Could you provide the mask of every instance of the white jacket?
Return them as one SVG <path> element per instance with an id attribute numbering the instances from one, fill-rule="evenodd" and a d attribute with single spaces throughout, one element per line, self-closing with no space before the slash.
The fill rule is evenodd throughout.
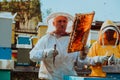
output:
<path id="1" fill-rule="evenodd" d="M 40 61 L 41 61 L 39 73 L 39 78 L 44 78 L 52 80 L 63 80 L 63 76 L 68 75 L 77 75 L 76 72 L 75 73 L 73 66 L 74 68 L 74 63 L 76 60 L 78 54 L 77 52 L 75 53 L 69 53 L 68 55 L 67 50 L 69 40 L 69 36 L 65 36 L 58 38 L 57 38 L 54 36 L 50 34 L 46 34 L 48 35 L 43 36 L 38 42 L 35 46 L 30 52 L 30 59 L 35 62 Z M 53 60 L 54 59 L 46 58 L 44 56 L 44 52 L 43 52 L 45 49 L 54 48 L 54 44 L 56 44 L 56 49 L 57 49 L 59 54 L 56 56 L 55 61 L 55 65 L 54 67 Z"/>

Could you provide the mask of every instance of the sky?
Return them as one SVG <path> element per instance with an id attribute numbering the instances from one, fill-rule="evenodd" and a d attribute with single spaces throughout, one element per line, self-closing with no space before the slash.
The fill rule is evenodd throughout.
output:
<path id="1" fill-rule="evenodd" d="M 120 21 L 120 0 L 40 0 L 41 4 L 41 10 L 43 14 L 43 22 L 44 22 L 48 14 L 46 14 L 47 9 L 48 10 L 51 10 L 51 12 L 66 12 L 74 16 L 75 16 L 76 13 L 89 13 L 93 11 L 95 11 L 94 21 L 98 20 L 99 21 L 103 21 L 109 19 L 115 21 Z"/>

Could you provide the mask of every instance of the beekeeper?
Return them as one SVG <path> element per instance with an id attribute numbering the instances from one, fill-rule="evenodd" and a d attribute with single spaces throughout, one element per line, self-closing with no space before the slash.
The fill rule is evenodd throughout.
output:
<path id="1" fill-rule="evenodd" d="M 114 23 L 110 20 L 106 20 L 102 25 L 99 33 L 99 37 L 97 41 L 94 43 L 93 44 L 89 51 L 88 56 L 91 57 L 99 56 L 100 57 L 96 59 L 96 61 L 102 63 L 98 65 L 91 66 L 92 72 L 90 75 L 91 76 L 106 77 L 106 73 L 102 71 L 102 66 L 105 65 L 105 61 L 104 63 L 103 59 L 99 58 L 102 56 L 110 56 L 114 54 L 114 60 L 115 62 L 120 64 L 120 32 L 119 28 L 114 24 L 116 23 Z"/>
<path id="2" fill-rule="evenodd" d="M 30 59 L 35 62 L 40 61 L 41 61 L 40 66 L 39 74 L 39 78 L 42 80 L 63 80 L 63 77 L 66 75 L 77 75 L 73 67 L 74 67 L 74 63 L 76 59 L 77 55 L 77 53 L 72 54 L 68 54 L 67 52 L 67 48 L 69 40 L 69 32 L 71 32 L 71 28 L 73 23 L 73 16 L 69 15 L 71 14 L 60 12 L 56 12 L 58 13 L 53 13 L 49 15 L 47 19 L 48 27 L 47 34 L 41 38 L 40 39 L 33 49 L 30 52 Z"/>

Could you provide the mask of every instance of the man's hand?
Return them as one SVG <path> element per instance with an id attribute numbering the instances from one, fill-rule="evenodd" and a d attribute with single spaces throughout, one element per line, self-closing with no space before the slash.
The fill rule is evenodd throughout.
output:
<path id="1" fill-rule="evenodd" d="M 54 46 L 54 49 L 48 49 L 44 50 L 44 55 L 45 53 L 44 58 L 48 58 L 53 59 L 53 63 L 55 67 L 55 58 L 58 54 L 58 51 L 56 49 L 56 43 Z"/>
<path id="2" fill-rule="evenodd" d="M 116 64 L 120 64 L 120 58 L 116 58 Z"/>
<path id="3" fill-rule="evenodd" d="M 110 56 L 99 56 L 98 62 L 103 63 L 107 61 L 108 61 L 109 57 Z"/>
<path id="4" fill-rule="evenodd" d="M 81 60 L 84 60 L 86 57 L 89 50 L 89 49 L 86 45 L 83 49 L 83 51 L 80 51 L 80 56 L 79 56 Z"/>
<path id="5" fill-rule="evenodd" d="M 58 51 L 53 49 L 53 48 L 49 49 L 45 49 L 44 52 L 44 57 L 47 58 L 52 58 L 58 55 Z"/>

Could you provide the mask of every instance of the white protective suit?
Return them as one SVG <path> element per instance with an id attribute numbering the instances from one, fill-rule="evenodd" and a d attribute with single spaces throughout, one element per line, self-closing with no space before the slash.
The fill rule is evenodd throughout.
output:
<path id="1" fill-rule="evenodd" d="M 73 53 L 69 54 L 67 52 L 67 47 L 69 40 L 69 36 L 65 36 L 57 39 L 54 35 L 46 34 L 48 35 L 46 35 L 39 40 L 37 45 L 34 47 L 30 53 L 30 59 L 33 61 L 41 61 L 39 74 L 39 78 L 43 78 L 41 77 L 46 78 L 52 80 L 62 80 L 61 78 L 65 75 L 76 75 L 76 74 L 73 67 L 77 56 L 77 53 Z M 59 54 L 56 56 L 55 61 L 55 67 L 53 63 L 53 59 L 51 58 L 45 58 L 44 53 L 44 51 L 45 49 L 54 48 L 54 44 L 56 44 L 56 49 L 57 49 Z"/>
<path id="2" fill-rule="evenodd" d="M 63 77 L 66 75 L 77 75 L 75 71 L 74 70 L 74 63 L 76 59 L 78 53 L 76 52 L 77 53 L 72 53 L 68 54 L 67 51 L 68 44 L 69 40 L 69 36 L 63 36 L 59 38 L 58 38 L 53 34 L 51 34 L 47 33 L 46 35 L 42 37 L 31 51 L 30 54 L 30 59 L 35 62 L 40 61 L 41 61 L 40 66 L 39 74 L 39 78 L 42 78 L 50 80 L 63 80 Z M 56 44 L 56 48 L 58 52 L 58 54 L 55 58 L 55 66 L 53 63 L 53 58 L 47 57 L 46 56 L 45 51 L 48 51 L 50 49 L 52 50 L 53 49 L 55 44 Z M 63 14 L 62 12 L 62 15 L 67 16 L 67 14 Z M 47 31 L 50 32 L 50 30 Z M 69 19 L 71 18 L 70 16 Z M 56 13 L 55 15 L 57 15 Z M 52 17 L 54 17 L 53 15 Z"/>

